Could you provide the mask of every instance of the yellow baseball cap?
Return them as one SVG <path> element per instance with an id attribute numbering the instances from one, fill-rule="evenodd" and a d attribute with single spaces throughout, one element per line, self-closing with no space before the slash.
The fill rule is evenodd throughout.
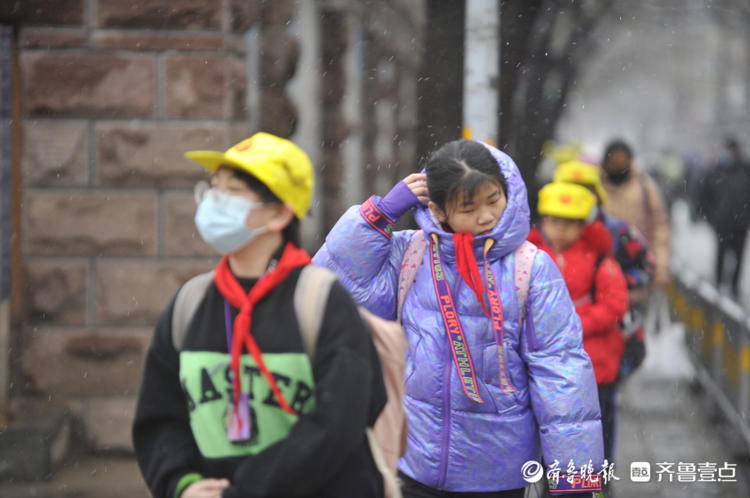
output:
<path id="1" fill-rule="evenodd" d="M 546 184 L 539 192 L 538 197 L 538 210 L 539 214 L 559 217 L 564 218 L 586 220 L 590 218 L 593 209 L 596 205 L 596 196 L 586 188 L 575 183 L 557 182 Z"/>
<path id="2" fill-rule="evenodd" d="M 601 182 L 599 167 L 577 160 L 570 160 L 559 165 L 554 174 L 553 178 L 553 182 L 565 182 L 574 183 L 594 188 L 601 204 L 605 204 L 607 197 Z"/>
<path id="3" fill-rule="evenodd" d="M 259 132 L 233 146 L 225 152 L 211 151 L 187 151 L 185 157 L 198 163 L 213 173 L 221 166 L 226 166 L 239 169 L 256 177 L 264 184 L 284 203 L 290 206 L 297 218 L 303 219 L 308 212 L 314 184 L 314 175 L 312 163 L 306 153 L 292 141 L 263 132 Z"/>

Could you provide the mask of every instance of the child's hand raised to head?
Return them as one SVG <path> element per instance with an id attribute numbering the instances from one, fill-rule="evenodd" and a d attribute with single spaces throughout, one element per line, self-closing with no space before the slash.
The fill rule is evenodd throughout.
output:
<path id="1" fill-rule="evenodd" d="M 426 180 L 426 174 L 422 173 L 413 173 L 404 178 L 403 182 L 409 187 L 412 192 L 418 199 L 420 203 L 428 203 L 429 198 Z"/>
<path id="2" fill-rule="evenodd" d="M 420 203 L 425 203 L 429 200 L 425 174 L 421 173 L 414 173 L 409 175 L 395 185 L 391 190 L 378 204 L 380 211 L 393 221 L 397 221 L 403 214 L 411 208 L 416 206 Z"/>

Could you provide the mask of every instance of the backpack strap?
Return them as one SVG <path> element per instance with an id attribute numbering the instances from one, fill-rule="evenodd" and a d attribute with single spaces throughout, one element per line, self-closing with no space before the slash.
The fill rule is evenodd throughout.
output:
<path id="1" fill-rule="evenodd" d="M 526 303 L 529 291 L 531 273 L 533 264 L 538 248 L 538 247 L 529 241 L 525 241 L 515 250 L 514 267 L 514 280 L 519 308 L 519 323 L 524 323 L 526 308 Z"/>
<path id="2" fill-rule="evenodd" d="M 314 358 L 317 340 L 331 287 L 337 277 L 331 270 L 311 264 L 304 267 L 301 272 L 295 288 L 293 300 L 295 312 L 298 320 L 303 344 L 306 353 L 310 359 Z"/>
<path id="3" fill-rule="evenodd" d="M 399 274 L 397 301 L 397 312 L 396 319 L 400 322 L 402 309 L 406 294 L 413 283 L 427 247 L 427 241 L 423 230 L 416 230 L 413 234 L 405 252 L 402 261 Z"/>
<path id="4" fill-rule="evenodd" d="M 208 287 L 214 279 L 214 270 L 196 276 L 187 281 L 178 291 L 175 300 L 172 312 L 171 328 L 172 338 L 172 343 L 176 351 L 181 351 L 183 347 L 187 329 L 199 305 L 205 294 Z"/>
<path id="5" fill-rule="evenodd" d="M 294 305 L 305 351 L 311 361 L 314 356 L 315 348 L 331 286 L 337 278 L 335 274 L 328 269 L 311 264 L 304 267 L 297 282 L 294 295 Z M 395 469 L 390 469 L 386 461 L 381 448 L 375 436 L 372 427 L 367 427 L 366 432 L 369 447 L 377 467 L 383 477 L 387 497 L 398 498 L 402 496 L 395 473 Z M 367 318 L 363 315 L 363 321 Z"/>

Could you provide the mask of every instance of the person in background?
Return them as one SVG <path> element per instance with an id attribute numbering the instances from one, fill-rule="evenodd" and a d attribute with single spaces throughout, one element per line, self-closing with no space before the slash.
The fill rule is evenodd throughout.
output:
<path id="1" fill-rule="evenodd" d="M 646 348 L 643 321 L 648 295 L 648 290 L 654 274 L 654 259 L 641 233 L 632 225 L 625 222 L 606 212 L 604 206 L 608 198 L 601 182 L 599 169 L 595 166 L 579 160 L 571 160 L 561 163 L 554 172 L 553 181 L 579 184 L 587 188 L 596 196 L 597 204 L 596 218 L 606 226 L 613 240 L 613 254 L 625 277 L 628 288 L 630 307 L 622 324 L 625 342 L 625 347 L 620 368 L 620 381 L 631 374 L 645 360 Z"/>
<path id="2" fill-rule="evenodd" d="M 717 249 L 715 271 L 716 285 L 721 289 L 724 279 L 726 255 L 731 252 L 734 256 L 735 263 L 729 283 L 729 289 L 733 297 L 738 298 L 741 271 L 747 231 L 750 226 L 750 167 L 743 156 L 741 148 L 736 139 L 730 137 L 725 140 L 725 148 L 716 166 L 705 174 L 701 195 L 701 203 L 707 220 L 714 230 L 717 240 Z"/>
<path id="3" fill-rule="evenodd" d="M 625 141 L 617 139 L 612 141 L 606 146 L 601 160 L 602 176 L 602 184 L 607 196 L 605 208 L 608 213 L 636 227 L 643 236 L 654 257 L 654 275 L 649 294 L 645 322 L 647 335 L 657 333 L 660 325 L 665 325 L 668 320 L 668 313 L 666 301 L 663 291 L 670 282 L 670 231 L 669 220 L 661 192 L 654 180 L 644 172 L 634 160 L 632 148 Z"/>
<path id="4" fill-rule="evenodd" d="M 614 456 L 615 414 L 615 392 L 624 345 L 623 334 L 619 324 L 628 309 L 628 293 L 625 278 L 612 254 L 612 237 L 604 224 L 596 219 L 596 197 L 585 187 L 571 183 L 560 182 L 547 184 L 539 191 L 538 212 L 541 218 L 540 227 L 531 229 L 528 239 L 551 257 L 560 270 L 582 324 L 583 334 L 583 345 L 593 364 L 597 383 L 603 430 L 605 458 L 611 462 Z"/>

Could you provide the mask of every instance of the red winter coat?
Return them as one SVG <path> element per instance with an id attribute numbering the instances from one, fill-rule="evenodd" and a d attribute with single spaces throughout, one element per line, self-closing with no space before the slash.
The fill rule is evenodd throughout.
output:
<path id="1" fill-rule="evenodd" d="M 618 375 L 620 362 L 624 347 L 623 334 L 618 324 L 629 307 L 628 293 L 626 281 L 617 263 L 612 257 L 612 239 L 606 227 L 600 222 L 593 222 L 586 227 L 581 238 L 561 253 L 556 252 L 538 229 L 532 229 L 527 239 L 549 254 L 556 263 L 561 272 L 582 323 L 584 348 L 591 358 L 595 372 L 597 384 L 601 385 L 614 383 Z"/>

